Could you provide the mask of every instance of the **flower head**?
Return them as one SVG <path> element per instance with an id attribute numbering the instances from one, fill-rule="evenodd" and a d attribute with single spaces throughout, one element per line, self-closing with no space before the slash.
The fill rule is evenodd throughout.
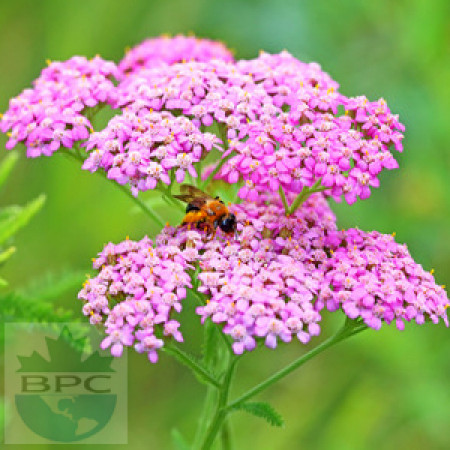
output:
<path id="1" fill-rule="evenodd" d="M 392 114 L 383 99 L 371 103 L 364 97 L 349 98 L 338 92 L 338 84 L 315 63 L 305 64 L 285 52 L 276 55 L 262 54 L 254 60 L 238 61 L 236 65 L 243 74 L 247 75 L 271 97 L 272 108 L 265 107 L 266 112 L 250 122 L 245 130 L 245 139 L 233 139 L 228 152 L 234 151 L 234 155 L 223 167 L 218 176 L 233 184 L 240 175 L 247 184 L 239 191 L 240 198 L 255 198 L 258 194 L 250 191 L 252 187 L 261 192 L 276 192 L 280 186 L 287 192 L 297 193 L 318 184 L 337 200 L 344 198 L 349 203 L 370 197 L 371 188 L 379 186 L 378 176 L 383 169 L 391 169 L 399 167 L 390 150 L 391 146 L 401 152 L 404 127 L 398 120 L 398 116 Z"/>
<path id="2" fill-rule="evenodd" d="M 269 348 L 274 348 L 279 341 L 288 342 L 294 337 L 303 343 L 309 342 L 311 336 L 319 334 L 321 317 L 313 303 L 320 290 L 323 277 L 320 264 L 327 258 L 323 248 L 326 235 L 336 229 L 335 218 L 321 194 L 316 194 L 290 217 L 285 217 L 282 205 L 273 197 L 262 197 L 258 203 L 244 203 L 233 207 L 240 225 L 238 239 L 219 245 L 215 241 L 206 243 L 204 252 L 199 256 L 201 270 L 199 291 L 206 294 L 208 298 L 207 304 L 196 309 L 203 321 L 209 316 L 214 323 L 223 324 L 223 331 L 234 339 L 233 350 L 237 353 L 253 349 L 257 340 L 262 340 Z"/>
<path id="3" fill-rule="evenodd" d="M 159 182 L 171 184 L 171 170 L 176 181 L 180 183 L 184 180 L 186 173 L 195 178 L 197 174 L 193 164 L 202 159 L 219 141 L 212 133 L 203 133 L 185 116 L 176 117 L 169 112 L 156 112 L 143 108 L 138 111 L 124 111 L 122 115 L 113 117 L 103 131 L 91 134 L 86 144 L 87 151 L 91 151 L 82 168 L 93 172 L 101 168 L 106 171 L 108 177 L 122 184 L 130 183 L 133 194 L 155 188 Z"/>
<path id="4" fill-rule="evenodd" d="M 107 336 L 102 343 L 102 348 L 111 347 L 112 356 L 120 356 L 124 346 L 134 346 L 138 352 L 146 352 L 151 362 L 157 362 L 157 350 L 164 345 L 164 339 L 171 337 L 181 342 L 183 338 L 178 328 L 180 323 L 171 317 L 182 310 L 181 302 L 186 296 L 186 288 L 192 288 L 190 277 L 186 274 L 189 266 L 180 249 L 171 245 L 160 245 L 154 249 L 151 239 L 145 238 L 137 242 L 128 239 L 120 244 L 108 244 L 94 261 L 94 266 L 99 272 L 95 278 L 88 279 L 78 297 L 84 301 L 83 313 L 90 317 L 91 324 L 103 324 Z"/>
<path id="5" fill-rule="evenodd" d="M 143 70 L 126 78 L 118 87 L 118 99 L 116 105 L 122 109 L 122 114 L 113 118 L 105 129 L 91 135 L 86 145 L 87 151 L 94 149 L 83 168 L 93 171 L 100 167 L 106 170 L 109 176 L 122 184 L 130 183 L 134 193 L 154 188 L 159 180 L 167 184 L 171 178 L 182 183 L 186 172 L 195 178 L 197 174 L 195 166 L 214 147 L 223 153 L 227 147 L 227 136 L 236 136 L 239 132 L 239 139 L 246 139 L 249 123 L 271 108 L 271 98 L 253 83 L 250 77 L 238 73 L 234 65 L 218 60 L 207 63 L 193 62 Z M 209 128 L 216 121 L 225 133 L 218 137 Z M 133 159 L 131 168 L 127 161 L 132 153 Z M 139 163 L 135 161 L 139 152 Z"/>
<path id="6" fill-rule="evenodd" d="M 201 230 L 165 227 L 155 240 L 155 248 L 147 237 L 138 242 L 127 240 L 118 245 L 108 244 L 94 261 L 94 267 L 100 271 L 96 277 L 88 280 L 78 297 L 85 301 L 82 312 L 90 317 L 92 323 L 103 323 L 107 334 L 103 346 L 111 346 L 112 355 L 121 353 L 124 345 L 134 345 L 139 352 L 148 349 L 150 360 L 156 360 L 155 351 L 170 337 L 182 342 L 182 336 L 178 329 L 179 323 L 174 316 L 181 311 L 187 288 L 191 288 L 196 266 L 200 269 L 196 282 L 203 303 L 196 310 L 203 322 L 208 318 L 222 326 L 224 333 L 230 335 L 234 342 L 233 348 L 236 353 L 252 350 L 259 339 L 272 349 L 281 341 L 288 342 L 294 337 L 304 344 L 320 332 L 319 322 L 321 318 L 314 306 L 314 300 L 320 292 L 322 276 L 320 264 L 326 256 L 322 249 L 325 236 L 336 229 L 334 217 L 321 194 L 316 194 L 291 217 L 280 220 L 282 205 L 275 202 L 269 207 L 265 203 L 236 205 L 233 209 L 240 223 L 238 239 L 230 238 L 219 231 L 213 241 Z M 154 347 L 146 347 L 142 339 L 149 341 L 151 336 Z"/>
<path id="7" fill-rule="evenodd" d="M 328 239 L 333 248 L 333 253 L 325 262 L 324 269 L 325 289 L 320 293 L 317 304 L 319 309 L 325 307 L 332 311 L 341 308 L 347 316 L 353 319 L 360 317 L 371 328 L 379 329 L 383 322 L 389 323 L 394 321 L 398 329 L 404 329 L 404 323 L 413 320 L 418 324 L 423 324 L 427 320 L 437 323 L 440 317 L 448 327 L 447 309 L 450 303 L 443 287 L 436 284 L 433 275 L 425 270 L 413 260 L 405 245 L 397 244 L 392 235 L 384 235 L 374 231 L 369 233 L 356 229 L 351 229 L 344 231 L 331 233 Z"/>
<path id="8" fill-rule="evenodd" d="M 443 288 L 436 285 L 432 275 L 412 260 L 405 246 L 395 243 L 392 236 L 352 229 L 337 231 L 334 215 L 329 208 L 323 194 L 314 194 L 291 216 L 285 218 L 283 208 L 277 197 L 262 195 L 256 203 L 245 202 L 232 208 L 238 220 L 238 237 L 233 239 L 219 231 L 213 241 L 200 229 L 166 227 L 156 238 L 154 248 L 148 237 L 139 242 L 127 241 L 117 245 L 108 244 L 93 263 L 100 273 L 88 282 L 78 296 L 85 301 L 83 311 L 93 323 L 104 323 L 107 334 L 103 346 L 111 346 L 111 354 L 120 354 L 124 345 L 135 345 L 136 351 L 147 351 L 151 361 L 157 360 L 156 351 L 169 338 L 183 340 L 175 315 L 181 311 L 187 288 L 197 287 L 200 304 L 195 310 L 203 322 L 208 319 L 220 326 L 223 332 L 231 337 L 233 351 L 237 354 L 253 350 L 259 341 L 270 348 L 295 339 L 304 344 L 320 332 L 321 311 L 325 308 L 331 311 L 341 309 L 351 319 L 360 319 L 369 327 L 377 329 L 383 324 L 394 321 L 399 329 L 403 329 L 405 321 L 415 320 L 419 325 L 429 319 L 436 323 L 441 317 L 448 326 L 446 310 L 450 303 Z"/>
<path id="9" fill-rule="evenodd" d="M 79 55 L 63 62 L 52 62 L 34 82 L 34 88 L 26 89 L 17 97 L 10 100 L 9 109 L 0 120 L 0 130 L 4 132 L 10 131 L 9 140 L 5 146 L 9 149 L 15 147 L 19 142 L 23 142 L 27 149 L 27 157 L 33 157 L 44 155 L 49 156 L 61 147 L 70 148 L 77 142 L 86 139 L 92 126 L 89 120 L 83 114 L 84 108 L 91 108 L 101 104 L 112 104 L 115 100 L 115 87 L 110 78 L 119 76 L 115 64 L 97 57 L 89 60 Z"/>

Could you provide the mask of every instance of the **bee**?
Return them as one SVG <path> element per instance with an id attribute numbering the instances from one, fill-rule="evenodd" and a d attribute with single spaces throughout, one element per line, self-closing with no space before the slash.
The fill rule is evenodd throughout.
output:
<path id="1" fill-rule="evenodd" d="M 218 226 L 226 234 L 236 233 L 237 220 L 234 214 L 229 212 L 223 201 L 217 196 L 214 198 L 194 186 L 187 184 L 180 185 L 180 195 L 174 195 L 175 198 L 187 203 L 186 214 L 181 225 L 186 225 L 194 224 L 199 228 L 205 228 L 208 233 L 212 233 L 212 238 L 214 237 Z"/>

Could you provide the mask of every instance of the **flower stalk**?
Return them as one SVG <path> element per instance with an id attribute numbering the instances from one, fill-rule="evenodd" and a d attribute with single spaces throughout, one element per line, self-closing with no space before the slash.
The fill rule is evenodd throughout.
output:
<path id="1" fill-rule="evenodd" d="M 330 188 L 321 185 L 321 179 L 318 179 L 314 184 L 314 185 L 309 188 L 305 186 L 303 188 L 294 200 L 291 205 L 287 210 L 287 215 L 292 215 L 313 193 L 322 192 Z"/>
<path id="2" fill-rule="evenodd" d="M 210 449 L 218 433 L 220 432 L 227 415 L 227 411 L 226 406 L 233 376 L 236 365 L 238 361 L 238 357 L 234 356 L 229 358 L 229 362 L 219 392 L 218 400 L 216 406 L 213 418 L 207 430 L 203 441 L 200 447 L 201 450 L 206 450 Z M 228 445 L 229 441 L 228 439 L 229 435 L 227 431 L 222 436 L 227 444 Z"/>
<path id="3" fill-rule="evenodd" d="M 243 394 L 231 403 L 227 405 L 226 409 L 229 411 L 252 398 L 275 383 L 288 375 L 303 365 L 311 359 L 324 351 L 345 339 L 354 335 L 368 328 L 366 325 L 358 321 L 354 321 L 347 319 L 342 328 L 338 330 L 338 332 L 305 354 L 300 357 L 287 366 Z"/>
<path id="4" fill-rule="evenodd" d="M 219 392 L 213 417 L 205 433 L 204 438 L 200 447 L 194 447 L 202 450 L 206 450 L 210 449 L 216 438 L 219 433 L 221 434 L 223 448 L 230 448 L 230 431 L 229 426 L 226 421 L 230 413 L 244 403 L 268 388 L 300 367 L 313 358 L 329 348 L 350 337 L 355 335 L 368 328 L 365 324 L 358 320 L 352 320 L 347 318 L 342 327 L 332 336 L 317 346 L 265 380 L 249 390 L 236 399 L 228 403 L 228 397 L 231 386 L 233 376 L 239 357 L 230 357 L 222 382 L 219 387 Z M 209 400 L 209 410 L 212 397 L 207 397 Z"/>
<path id="5" fill-rule="evenodd" d="M 201 189 L 205 189 L 211 182 L 225 164 L 230 158 L 234 156 L 234 154 L 232 151 L 230 154 L 225 157 L 222 157 L 213 170 L 204 181 L 201 185 Z M 223 152 L 226 152 L 228 150 L 227 127 L 218 123 L 219 135 L 222 141 L 223 148 Z"/>

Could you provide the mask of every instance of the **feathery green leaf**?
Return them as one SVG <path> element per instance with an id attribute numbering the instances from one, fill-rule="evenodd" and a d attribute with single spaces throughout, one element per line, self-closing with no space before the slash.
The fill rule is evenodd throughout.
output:
<path id="1" fill-rule="evenodd" d="M 162 349 L 163 351 L 172 356 L 185 366 L 189 367 L 199 382 L 208 385 L 213 385 L 217 387 L 219 386 L 219 382 L 216 379 L 213 373 L 212 373 L 201 363 L 197 357 L 186 352 L 174 346 L 169 345 L 165 345 Z"/>
<path id="2" fill-rule="evenodd" d="M 0 164 L 0 189 L 4 185 L 11 172 L 18 160 L 19 156 L 20 155 L 16 152 L 11 152 L 4 158 L 3 159 Z"/>
<path id="3" fill-rule="evenodd" d="M 45 195 L 41 193 L 41 195 L 29 203 L 19 210 L 18 210 L 16 214 L 9 216 L 7 219 L 0 222 L 0 245 L 4 243 L 7 239 L 14 235 L 19 229 L 26 225 L 29 221 L 42 207 L 45 201 Z"/>
<path id="4" fill-rule="evenodd" d="M 78 270 L 76 271 L 66 270 L 60 273 L 48 273 L 38 278 L 31 281 L 26 287 L 21 289 L 19 293 L 21 296 L 35 299 L 41 301 L 52 301 L 57 300 L 65 293 L 73 289 L 79 290 L 86 276 L 84 272 Z"/>
<path id="5" fill-rule="evenodd" d="M 281 415 L 269 404 L 265 402 L 248 402 L 239 404 L 234 407 L 233 410 L 242 410 L 253 415 L 266 420 L 270 425 L 280 427 L 284 426 L 284 421 Z"/>
<path id="6" fill-rule="evenodd" d="M 0 322 L 13 321 L 21 321 L 25 322 L 29 321 L 36 322 L 64 322 L 70 320 L 72 312 L 60 308 L 56 309 L 54 307 L 51 303 L 45 302 L 38 299 L 28 298 L 13 292 L 2 294 L 0 294 Z"/>

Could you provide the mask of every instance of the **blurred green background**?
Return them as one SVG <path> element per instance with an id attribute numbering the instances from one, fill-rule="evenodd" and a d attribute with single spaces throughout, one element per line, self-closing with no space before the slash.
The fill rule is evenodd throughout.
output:
<path id="1" fill-rule="evenodd" d="M 252 58 L 262 49 L 272 53 L 286 49 L 304 61 L 318 61 L 341 85 L 341 91 L 348 95 L 365 94 L 371 100 L 384 97 L 393 111 L 399 113 L 407 128 L 404 153 L 397 156 L 401 169 L 382 175 L 381 188 L 368 200 L 352 205 L 333 205 L 341 227 L 357 226 L 368 231 L 374 229 L 387 233 L 397 232 L 396 240 L 407 243 L 413 256 L 428 270 L 434 268 L 438 284 L 450 284 L 449 196 L 450 140 L 448 130 L 450 95 L 450 36 L 449 32 L 450 4 L 449 0 L 356 2 L 351 0 L 311 1 L 230 0 L 226 2 L 207 0 L 132 1 L 104 0 L 85 1 L 0 1 L 0 111 L 7 110 L 8 100 L 30 84 L 45 65 L 45 59 L 62 60 L 77 54 L 120 60 L 126 47 L 161 33 L 189 33 L 221 40 L 236 51 L 236 58 Z M 327 352 L 259 397 L 272 402 L 287 421 L 284 429 L 274 429 L 255 418 L 237 413 L 232 419 L 237 449 L 450 449 L 450 356 L 448 331 L 442 324 L 421 326 L 408 325 L 403 333 L 385 326 L 381 332 L 369 331 Z M 52 158 L 21 159 L 1 199 L 2 204 L 25 203 L 43 192 L 49 197 L 44 208 L 16 238 L 17 252 L 1 273 L 16 289 L 45 274 L 69 269 L 90 271 L 90 260 L 106 242 L 123 240 L 127 234 L 134 239 L 156 232 L 148 222 L 115 187 L 79 169 L 73 162 L 56 153 Z M 159 364 L 150 366 L 145 357 L 129 352 L 129 446 L 135 449 L 170 449 L 170 430 L 174 425 L 191 437 L 204 393 L 185 369 L 163 355 Z M 300 343 L 249 354 L 238 369 L 236 394 L 305 351 Z M 54 302 L 79 313 L 80 306 L 75 290 Z M 196 341 L 197 319 L 188 308 L 184 323 L 189 337 Z M 342 318 L 334 316 L 325 320 L 323 335 L 329 335 Z M 4 149 L 5 137 L 0 135 L 0 148 Z"/>

